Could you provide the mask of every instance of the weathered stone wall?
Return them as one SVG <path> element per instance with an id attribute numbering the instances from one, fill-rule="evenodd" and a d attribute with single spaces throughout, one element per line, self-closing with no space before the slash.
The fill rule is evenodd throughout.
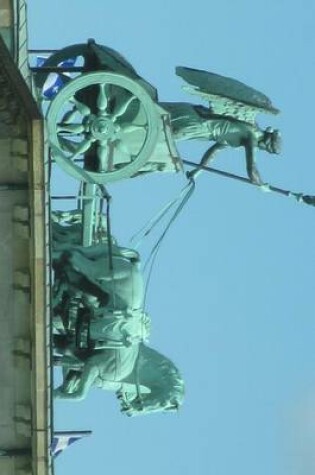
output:
<path id="1" fill-rule="evenodd" d="M 14 43 L 13 38 L 13 25 L 14 21 L 13 8 L 12 0 L 0 0 L 0 32 L 10 52 L 13 52 Z"/>
<path id="2" fill-rule="evenodd" d="M 51 459 L 49 452 L 51 431 L 50 404 L 50 385 L 49 292 L 49 258 L 47 238 L 49 225 L 47 187 L 44 165 L 43 129 L 41 116 L 23 77 L 5 47 L 3 41 L 0 41 L 0 247 L 0 415 L 0 474 L 11 475 L 47 475 L 51 473 Z M 1 7 L 7 2 L 0 1 Z"/>

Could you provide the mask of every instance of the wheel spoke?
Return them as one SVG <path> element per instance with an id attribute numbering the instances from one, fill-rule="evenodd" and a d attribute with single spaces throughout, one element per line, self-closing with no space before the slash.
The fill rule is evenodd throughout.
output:
<path id="1" fill-rule="evenodd" d="M 123 115 L 127 110 L 129 106 L 137 97 L 135 96 L 131 96 L 126 102 L 120 105 L 114 113 L 113 115 L 115 119 Z"/>
<path id="2" fill-rule="evenodd" d="M 102 83 L 100 83 L 99 86 L 99 94 L 97 100 L 97 106 L 101 114 L 103 115 L 107 112 L 106 111 L 108 104 L 108 100 L 106 94 L 106 84 Z"/>
<path id="3" fill-rule="evenodd" d="M 76 108 L 72 108 L 71 110 L 67 111 L 64 115 L 62 119 L 62 123 L 64 124 L 71 123 L 71 122 L 74 118 L 77 113 L 77 112 Z"/>
<path id="4" fill-rule="evenodd" d="M 57 132 L 65 132 L 69 134 L 80 134 L 84 132 L 84 126 L 81 124 L 70 124 L 63 122 L 62 122 L 57 125 Z"/>
<path id="5" fill-rule="evenodd" d="M 114 158 L 115 142 L 109 142 L 108 147 L 108 171 L 113 171 L 114 169 Z"/>
<path id="6" fill-rule="evenodd" d="M 91 114 L 91 109 L 86 105 L 79 101 L 73 96 L 70 100 L 71 103 L 73 103 L 80 114 L 85 117 Z"/>
<path id="7" fill-rule="evenodd" d="M 118 140 L 120 141 L 116 142 L 116 151 L 119 156 L 120 154 L 121 161 L 124 162 L 131 162 L 132 160 L 132 156 L 128 148 L 125 144 L 123 140 Z"/>
<path id="8" fill-rule="evenodd" d="M 72 160 L 76 158 L 78 156 L 87 152 L 90 147 L 92 143 L 92 139 L 85 139 L 87 140 L 83 140 L 77 148 L 74 154 L 71 158 Z"/>
<path id="9" fill-rule="evenodd" d="M 100 143 L 97 148 L 97 154 L 99 161 L 99 163 L 98 168 L 100 172 L 104 172 L 108 171 L 109 161 L 109 150 L 108 143 L 104 141 L 105 142 Z"/>
<path id="10" fill-rule="evenodd" d="M 128 134 L 130 133 L 137 132 L 142 129 L 143 130 L 147 130 L 147 126 L 145 125 L 127 124 L 129 125 L 125 125 L 121 126 L 120 132 L 123 134 L 127 133 Z"/>
<path id="11" fill-rule="evenodd" d="M 62 149 L 73 154 L 74 152 L 75 154 L 77 149 L 78 143 L 76 142 L 72 142 L 74 141 L 70 140 L 67 138 L 60 136 L 59 138 L 59 142 L 62 147 Z"/>

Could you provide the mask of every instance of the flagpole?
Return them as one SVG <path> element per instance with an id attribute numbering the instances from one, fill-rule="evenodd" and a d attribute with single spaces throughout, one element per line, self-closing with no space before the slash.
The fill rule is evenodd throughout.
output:
<path id="1" fill-rule="evenodd" d="M 87 435 L 91 435 L 92 433 L 92 431 L 90 430 L 81 430 L 79 431 L 54 431 L 54 436 L 58 436 L 65 435 L 65 436 L 72 435 L 76 436 L 76 435 L 80 436 L 80 435 L 84 436 Z"/>

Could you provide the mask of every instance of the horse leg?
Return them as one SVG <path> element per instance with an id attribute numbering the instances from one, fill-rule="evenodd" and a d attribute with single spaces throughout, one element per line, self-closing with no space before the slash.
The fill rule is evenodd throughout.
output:
<path id="1" fill-rule="evenodd" d="M 93 385 L 95 381 L 99 374 L 99 369 L 94 366 L 86 365 L 83 370 L 79 378 L 77 373 L 75 376 L 75 381 L 70 381 L 71 383 L 73 382 L 73 387 L 74 391 L 70 393 L 66 392 L 69 387 L 69 381 L 66 377 L 64 382 L 61 386 L 54 390 L 54 397 L 58 399 L 66 399 L 70 400 L 77 401 L 85 399 L 89 390 Z"/>

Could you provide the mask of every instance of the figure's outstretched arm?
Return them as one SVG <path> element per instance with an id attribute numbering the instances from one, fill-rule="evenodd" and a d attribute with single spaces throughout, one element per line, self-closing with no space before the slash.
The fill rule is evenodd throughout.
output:
<path id="1" fill-rule="evenodd" d="M 99 371 L 97 367 L 86 365 L 83 371 L 77 386 L 76 390 L 72 393 L 66 393 L 64 385 L 65 383 L 54 390 L 54 399 L 65 399 L 75 401 L 80 401 L 85 399 L 90 389 L 93 385 L 98 375 Z"/>
<path id="2" fill-rule="evenodd" d="M 263 182 L 256 166 L 255 159 L 255 145 L 253 140 L 249 139 L 246 143 L 245 145 L 246 163 L 247 175 L 251 182 L 259 186 L 264 184 L 263 183 Z"/>
<path id="3" fill-rule="evenodd" d="M 210 147 L 204 154 L 202 158 L 198 167 L 197 167 L 192 171 L 187 173 L 188 180 L 189 179 L 196 179 L 200 174 L 203 171 L 201 167 L 206 166 L 210 163 L 209 162 L 213 160 L 217 152 L 222 149 L 225 148 L 225 145 L 217 143 L 216 143 Z"/>

